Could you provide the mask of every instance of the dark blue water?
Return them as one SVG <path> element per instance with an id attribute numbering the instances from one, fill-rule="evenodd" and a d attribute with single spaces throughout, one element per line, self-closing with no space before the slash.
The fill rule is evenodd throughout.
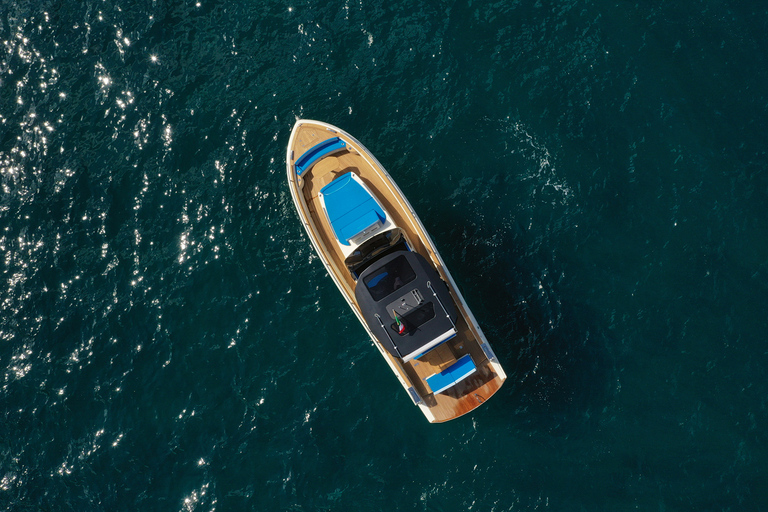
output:
<path id="1" fill-rule="evenodd" d="M 0 5 L 0 252 L 2 256 L 0 352 L 0 508 L 11 511 L 414 510 L 662 510 L 767 510 L 768 324 L 768 11 L 761 2 L 707 1 L 303 2 L 116 0 L 72 2 L 18 0 Z M 510 377 L 500 393 L 473 414 L 443 425 L 429 425 L 395 379 L 319 263 L 297 219 L 285 181 L 285 145 L 297 116 L 331 122 L 359 138 L 389 170 L 422 218 Z"/>

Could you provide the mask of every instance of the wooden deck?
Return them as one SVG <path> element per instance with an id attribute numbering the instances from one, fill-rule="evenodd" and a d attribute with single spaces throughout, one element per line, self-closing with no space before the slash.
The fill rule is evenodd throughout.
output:
<path id="1" fill-rule="evenodd" d="M 347 143 L 346 148 L 321 159 L 299 178 L 289 171 L 289 182 L 306 229 L 338 287 L 365 326 L 354 296 L 355 281 L 344 265 L 344 256 L 334 238 L 333 231 L 322 209 L 317 193 L 336 177 L 349 172 L 355 173 L 376 196 L 395 224 L 403 230 L 412 249 L 431 261 L 451 290 L 459 315 L 457 323 L 457 336 L 418 359 L 405 363 L 389 354 L 369 331 L 372 339 L 406 388 L 412 385 L 421 397 L 429 411 L 430 421 L 438 422 L 450 420 L 474 409 L 497 391 L 506 377 L 500 366 L 490 362 L 480 343 L 485 341 L 471 314 L 466 308 L 460 295 L 430 240 L 402 195 L 386 173 L 358 142 L 343 133 L 331 131 L 327 126 L 304 121 L 296 128 L 288 151 L 289 169 L 299 157 L 322 141 L 338 136 Z M 475 373 L 443 393 L 433 394 L 425 382 L 426 377 L 440 372 L 466 353 L 470 353 L 477 368 Z"/>

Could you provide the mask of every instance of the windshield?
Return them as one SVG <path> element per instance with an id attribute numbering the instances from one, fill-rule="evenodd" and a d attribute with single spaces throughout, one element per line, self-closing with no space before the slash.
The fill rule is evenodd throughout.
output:
<path id="1" fill-rule="evenodd" d="M 395 250 L 408 249 L 404 236 L 398 227 L 375 236 L 362 244 L 351 254 L 346 258 L 345 263 L 355 279 L 361 274 L 364 269 L 372 263 L 376 259 L 391 251 Z"/>

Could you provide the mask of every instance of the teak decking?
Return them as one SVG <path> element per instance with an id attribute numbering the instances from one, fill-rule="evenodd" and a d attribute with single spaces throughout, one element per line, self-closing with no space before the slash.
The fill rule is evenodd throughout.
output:
<path id="1" fill-rule="evenodd" d="M 430 238 L 400 191 L 374 157 L 354 138 L 328 125 L 310 121 L 299 121 L 294 129 L 287 157 L 289 185 L 303 224 L 332 278 L 405 388 L 413 387 L 423 402 L 419 406 L 431 422 L 447 421 L 473 410 L 498 390 L 506 377 L 498 361 L 490 360 L 482 345 L 487 342 L 436 251 Z M 344 264 L 344 258 L 318 198 L 318 191 L 338 176 L 348 172 L 354 172 L 373 193 L 390 216 L 393 222 L 404 231 L 411 249 L 423 255 L 435 266 L 442 279 L 447 283 L 459 313 L 456 325 L 458 335 L 419 358 L 404 363 L 384 349 L 367 327 L 355 300 L 354 279 Z M 442 393 L 433 394 L 424 381 L 427 377 L 444 369 L 469 352 L 477 368 L 475 373 Z M 320 159 L 298 178 L 294 167 L 295 161 L 309 149 L 324 141 L 337 136 L 346 142 L 346 147 Z"/>

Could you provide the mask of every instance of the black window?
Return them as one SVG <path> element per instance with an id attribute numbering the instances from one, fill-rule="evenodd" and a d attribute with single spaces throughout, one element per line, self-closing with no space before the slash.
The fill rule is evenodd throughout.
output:
<path id="1" fill-rule="evenodd" d="M 364 278 L 364 282 L 372 297 L 376 301 L 383 299 L 401 287 L 415 279 L 416 274 L 408 262 L 405 256 L 402 255 L 395 258 L 382 267 L 378 269 L 370 275 Z"/>

